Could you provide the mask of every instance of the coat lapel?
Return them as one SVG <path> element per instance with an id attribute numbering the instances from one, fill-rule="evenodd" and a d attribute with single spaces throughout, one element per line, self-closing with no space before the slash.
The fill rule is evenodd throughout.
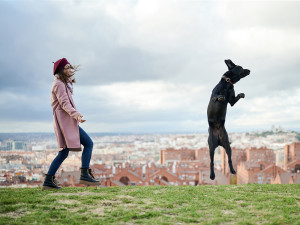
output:
<path id="1" fill-rule="evenodd" d="M 65 83 L 65 89 L 66 87 L 67 94 L 71 103 L 74 109 L 75 108 L 76 109 L 72 96 L 71 92 L 69 90 L 66 85 Z"/>

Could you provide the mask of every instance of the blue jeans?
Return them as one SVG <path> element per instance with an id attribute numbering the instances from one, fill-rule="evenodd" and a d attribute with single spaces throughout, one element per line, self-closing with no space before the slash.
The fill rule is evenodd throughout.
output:
<path id="1" fill-rule="evenodd" d="M 80 142 L 84 147 L 82 155 L 82 168 L 89 168 L 90 161 L 92 153 L 93 147 L 93 142 L 86 132 L 79 126 L 80 140 Z M 48 175 L 54 176 L 56 172 L 62 163 L 68 156 L 69 152 L 69 148 L 64 148 L 66 149 L 61 150 L 51 164 L 48 173 Z"/>

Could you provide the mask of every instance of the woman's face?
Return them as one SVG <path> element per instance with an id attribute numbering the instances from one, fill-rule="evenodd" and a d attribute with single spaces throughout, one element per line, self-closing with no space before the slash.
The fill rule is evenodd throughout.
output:
<path id="1" fill-rule="evenodd" d="M 64 74 L 65 72 L 66 76 L 71 77 L 72 75 L 71 70 L 71 66 L 72 65 L 68 64 L 66 66 L 65 64 L 64 70 Z"/>

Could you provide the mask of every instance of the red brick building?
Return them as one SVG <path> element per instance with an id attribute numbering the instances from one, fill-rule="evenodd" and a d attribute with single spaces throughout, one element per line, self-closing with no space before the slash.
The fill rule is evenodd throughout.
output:
<path id="1" fill-rule="evenodd" d="M 194 161 L 196 158 L 195 154 L 195 150 L 191 150 L 186 148 L 179 149 L 181 150 L 170 148 L 166 148 L 168 149 L 162 150 L 160 152 L 160 164 L 167 164 L 171 162 L 178 161 Z"/>
<path id="2" fill-rule="evenodd" d="M 196 185 L 211 184 L 215 185 L 220 184 L 224 185 L 229 184 L 229 179 L 223 174 L 215 169 L 217 175 L 215 180 L 211 181 L 209 178 L 209 162 L 210 164 L 209 152 L 207 148 L 197 149 L 198 150 L 182 149 L 179 150 L 171 149 L 162 150 L 160 154 L 160 162 L 165 163 L 162 165 L 157 165 L 150 163 L 143 165 L 135 165 L 121 162 L 111 166 L 103 164 L 99 165 L 93 165 L 92 168 L 95 173 L 95 177 L 100 180 L 103 186 L 122 186 L 129 185 L 144 186 L 159 185 L 168 186 L 177 185 L 175 186 L 188 185 L 194 186 Z M 75 174 L 69 174 L 71 173 L 62 171 L 59 181 L 66 184 L 75 185 L 79 183 L 79 171 L 75 179 Z"/>
<path id="3" fill-rule="evenodd" d="M 300 182 L 300 174 L 299 172 L 297 173 L 283 172 L 285 173 L 277 173 L 274 179 L 271 180 L 271 184 L 299 184 Z"/>
<path id="4" fill-rule="evenodd" d="M 247 155 L 246 157 L 246 161 L 253 163 L 254 162 L 262 161 L 267 163 L 270 164 L 275 162 L 275 155 L 273 150 L 272 149 L 262 148 L 256 149 L 258 148 L 251 148 L 246 150 Z"/>
<path id="5" fill-rule="evenodd" d="M 237 180 L 237 184 L 260 183 L 258 184 L 270 184 L 272 179 L 276 177 L 277 173 L 281 173 L 285 172 L 283 169 L 275 165 L 275 163 L 270 164 L 263 161 L 261 161 L 256 163 L 245 161 L 247 162 L 243 162 L 238 165 Z"/>
<path id="6" fill-rule="evenodd" d="M 196 149 L 198 150 L 182 149 L 177 150 L 173 149 L 165 149 L 160 152 L 160 159 L 161 165 L 157 165 L 150 163 L 143 165 L 134 165 L 122 162 L 112 165 L 98 164 L 91 166 L 95 173 L 95 177 L 101 180 L 101 186 L 120 186 L 133 185 L 142 186 L 161 185 L 165 186 L 178 185 L 203 185 L 207 184 L 216 185 L 229 184 L 229 176 L 227 156 L 223 148 L 221 153 L 222 157 L 221 161 L 222 167 L 221 172 L 215 169 L 216 177 L 214 181 L 210 180 L 209 175 L 210 175 L 209 166 L 210 160 L 208 148 Z M 300 143 L 293 143 L 285 147 L 285 160 L 284 169 L 275 165 L 275 155 L 273 150 L 265 148 L 236 149 L 232 148 L 232 157 L 233 165 L 237 172 L 237 184 L 258 183 L 264 184 L 269 183 L 300 183 Z M 68 172 L 62 171 L 58 181 L 65 185 L 78 186 L 80 173 L 78 172 Z"/>
<path id="7" fill-rule="evenodd" d="M 265 148 L 258 148 L 260 149 L 252 148 L 246 150 L 246 161 L 242 161 L 238 162 L 237 169 L 237 184 L 258 183 L 266 184 L 267 183 L 300 183 L 300 143 L 294 143 L 285 146 L 284 168 L 276 167 L 275 160 L 275 155 L 273 150 Z"/>
<path id="8" fill-rule="evenodd" d="M 164 150 L 161 150 L 160 155 L 160 164 L 169 164 L 174 162 L 187 161 L 191 161 L 195 162 L 196 161 L 204 167 L 209 167 L 210 162 L 209 149 L 207 148 L 202 148 L 194 150 L 188 149 L 187 148 L 179 149 L 168 148 Z"/>
<path id="9" fill-rule="evenodd" d="M 284 164 L 285 170 L 289 170 L 291 172 L 297 172 L 297 170 L 300 170 L 300 162 L 298 165 L 297 160 L 300 161 L 300 142 L 296 142 L 298 143 L 294 143 L 285 146 L 284 157 Z"/>
<path id="10" fill-rule="evenodd" d="M 271 183 L 276 184 L 291 184 L 296 183 L 294 184 L 300 183 L 300 142 L 296 142 L 298 143 L 293 143 L 289 145 L 286 145 L 284 151 L 284 166 L 285 172 L 280 173 L 280 172 L 277 173 L 275 177 L 271 182 Z"/>

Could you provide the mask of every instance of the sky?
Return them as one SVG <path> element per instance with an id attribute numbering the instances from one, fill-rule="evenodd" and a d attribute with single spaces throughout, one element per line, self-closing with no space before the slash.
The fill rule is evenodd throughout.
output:
<path id="1" fill-rule="evenodd" d="M 80 70 L 75 75 L 74 93 L 73 97 L 76 107 L 86 121 L 79 125 L 88 132 L 150 133 L 207 132 L 208 126 L 206 112 L 212 90 L 227 70 L 224 60 L 229 59 L 246 69 L 251 70 L 251 74 L 234 85 L 236 94 L 244 92 L 246 97 L 227 109 L 226 128 L 228 132 L 242 132 L 268 130 L 273 125 L 282 127 L 287 130 L 300 131 L 300 83 L 299 79 L 300 61 L 300 1 L 250 1 L 148 0 L 70 0 L 66 1 L 34 0 L 0 0 L 0 132 L 53 132 L 53 113 L 50 104 L 50 95 L 53 78 L 53 62 L 65 56 L 71 64 L 80 65 Z"/>

